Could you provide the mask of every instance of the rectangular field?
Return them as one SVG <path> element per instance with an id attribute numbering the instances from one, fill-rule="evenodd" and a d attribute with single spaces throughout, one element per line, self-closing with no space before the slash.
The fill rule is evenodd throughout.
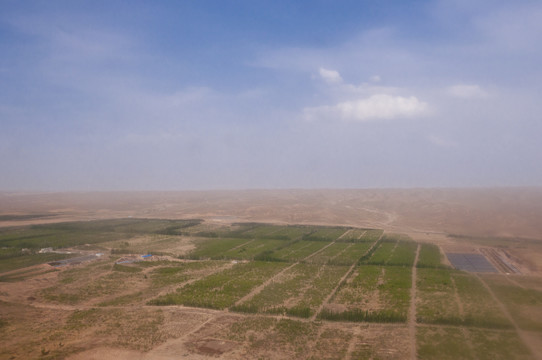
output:
<path id="1" fill-rule="evenodd" d="M 339 241 L 346 242 L 360 242 L 362 237 L 368 230 L 364 229 L 351 229 L 342 235 Z"/>
<path id="2" fill-rule="evenodd" d="M 323 266 L 320 264 L 310 264 L 300 263 L 282 274 L 259 293 L 247 301 L 231 309 L 244 312 L 264 312 L 284 314 L 301 317 L 310 317 L 321 304 L 324 299 L 331 292 L 338 282 L 348 269 L 346 266 Z"/>
<path id="3" fill-rule="evenodd" d="M 485 328 L 511 328 L 510 324 L 490 294 L 478 279 L 472 275 L 454 270 L 444 269 L 418 269 L 417 288 L 418 293 L 417 300 L 417 320 L 421 323 L 427 323 L 449 325 L 460 325 L 475 326 Z"/>
<path id="4" fill-rule="evenodd" d="M 374 242 L 378 240 L 382 237 L 383 233 L 383 230 L 377 229 L 367 229 L 360 239 L 360 241 Z"/>
<path id="5" fill-rule="evenodd" d="M 275 262 L 263 262 L 255 261 L 252 262 L 236 264 L 230 269 L 209 276 L 180 288 L 176 292 L 161 296 L 149 303 L 155 305 L 175 305 L 175 304 L 198 307 L 203 307 L 217 309 L 223 309 L 231 306 L 238 300 L 249 293 L 251 289 L 260 284 L 270 277 L 289 265 L 287 263 Z"/>
<path id="6" fill-rule="evenodd" d="M 284 261 L 289 261 L 293 262 L 301 260 L 312 254 L 327 245 L 327 242 L 316 241 L 312 241 L 300 240 L 289 245 L 283 248 L 276 250 L 271 256 L 274 258 Z"/>
<path id="7" fill-rule="evenodd" d="M 335 241 L 349 230 L 348 228 L 323 228 L 319 227 L 313 232 L 304 236 L 304 240 L 319 241 Z"/>
<path id="8" fill-rule="evenodd" d="M 416 252 L 418 244 L 412 241 L 398 241 L 397 245 L 389 258 L 386 263 L 386 265 L 391 266 L 405 266 L 409 267 L 413 266 Z"/>
<path id="9" fill-rule="evenodd" d="M 417 327 L 417 340 L 418 358 L 424 360 L 436 360 L 447 359 L 451 360 L 460 359 L 480 359 L 495 360 L 534 359 L 515 331 L 494 330 L 451 327 Z"/>
<path id="10" fill-rule="evenodd" d="M 516 281 L 514 277 L 510 278 L 497 275 L 488 275 L 483 275 L 483 280 L 487 283 L 499 299 L 505 305 L 519 327 L 524 330 L 542 332 L 542 289 L 530 288 L 524 287 L 521 283 Z M 537 282 L 542 285 L 542 279 L 534 277 L 530 278 L 523 277 L 522 279 L 528 279 L 532 282 Z"/>
<path id="11" fill-rule="evenodd" d="M 349 246 L 350 244 L 346 243 L 342 243 L 336 242 L 327 247 L 315 255 L 305 261 L 309 263 L 318 264 L 326 264 L 330 262 L 337 257 L 340 257 Z"/>
<path id="12" fill-rule="evenodd" d="M 442 263 L 442 255 L 438 246 L 433 244 L 421 244 L 419 256 L 417 264 L 417 268 L 434 268 L 445 267 Z"/>
<path id="13" fill-rule="evenodd" d="M 344 251 L 334 258 L 327 263 L 334 265 L 351 265 L 359 261 L 367 252 L 371 247 L 374 243 L 366 242 L 361 243 L 351 243 Z"/>
<path id="14" fill-rule="evenodd" d="M 270 253 L 275 249 L 285 244 L 285 240 L 273 240 L 269 239 L 267 240 L 252 240 L 241 245 L 224 252 L 222 256 L 226 259 L 240 259 L 251 260 L 260 255 L 267 252 Z"/>
<path id="15" fill-rule="evenodd" d="M 224 258 L 224 254 L 228 251 L 243 245 L 244 244 L 250 243 L 251 240 L 235 238 L 211 238 L 207 239 L 198 239 L 195 244 L 196 248 L 187 255 L 186 257 L 193 259 L 220 259 Z"/>
<path id="16" fill-rule="evenodd" d="M 411 269 L 393 266 L 387 267 L 368 265 L 361 265 L 350 279 L 340 287 L 331 302 L 321 313 L 321 318 L 332 320 L 390 322 L 406 322 L 410 298 L 411 276 Z"/>
<path id="17" fill-rule="evenodd" d="M 309 227 L 297 226 L 284 226 L 276 225 L 262 224 L 244 232 L 243 231 L 243 235 L 251 237 L 257 239 L 268 239 L 291 240 L 298 239 L 311 231 Z"/>
<path id="18" fill-rule="evenodd" d="M 365 261 L 367 264 L 374 265 L 385 265 L 395 249 L 397 242 L 389 242 L 381 242 L 376 250 L 369 259 Z"/>

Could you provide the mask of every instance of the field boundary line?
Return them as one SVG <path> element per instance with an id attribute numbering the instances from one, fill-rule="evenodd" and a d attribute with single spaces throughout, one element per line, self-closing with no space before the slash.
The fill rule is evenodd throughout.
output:
<path id="1" fill-rule="evenodd" d="M 508 282 L 515 286 L 522 288 L 524 290 L 528 289 L 526 287 L 515 280 L 510 276 L 506 276 L 505 279 L 507 279 Z"/>
<path id="2" fill-rule="evenodd" d="M 393 256 L 399 244 L 399 240 L 397 240 L 389 256 L 384 263 L 383 266 L 387 266 L 388 263 Z"/>
<path id="3" fill-rule="evenodd" d="M 346 231 L 335 240 L 336 241 L 340 240 L 341 239 L 349 233 L 353 231 L 355 229 L 350 229 Z"/>
<path id="4" fill-rule="evenodd" d="M 463 303 L 460 297 L 454 277 L 450 273 L 450 278 L 452 286 L 454 290 L 454 296 L 456 303 L 458 307 L 458 311 L 460 318 L 464 319 L 465 313 Z M 474 346 L 471 340 L 471 337 L 469 331 L 466 326 L 460 326 L 461 332 L 465 340 L 465 344 L 466 344 L 471 354 L 474 354 Z"/>
<path id="5" fill-rule="evenodd" d="M 461 318 L 463 318 L 465 314 L 464 313 L 464 309 L 463 304 L 458 292 L 455 280 L 451 274 L 450 273 L 450 278 L 452 286 L 454 290 L 454 296 L 456 303 L 458 307 L 458 311 Z"/>
<path id="6" fill-rule="evenodd" d="M 332 261 L 339 257 L 354 245 L 354 243 L 349 243 L 346 247 L 334 256 L 333 257 L 328 260 L 331 261 Z"/>
<path id="7" fill-rule="evenodd" d="M 254 237 L 253 239 L 250 240 L 244 243 L 234 247 L 226 251 L 227 252 L 234 250 L 236 250 L 250 243 L 255 241 Z"/>
<path id="8" fill-rule="evenodd" d="M 410 338 L 410 348 L 411 360 L 417 360 L 416 332 L 416 294 L 417 290 L 416 286 L 417 276 L 417 268 L 416 266 L 418 261 L 421 245 L 418 243 L 415 257 L 412 268 L 411 278 L 412 283 L 410 291 L 410 305 L 408 317 L 408 323 Z"/>
<path id="9" fill-rule="evenodd" d="M 339 281 L 337 285 L 324 300 L 322 303 L 311 317 L 310 320 L 315 320 L 318 314 L 321 312 L 325 305 L 327 305 L 331 299 L 335 294 L 339 288 L 343 283 L 350 275 L 353 271 L 354 269 L 357 265 L 356 261 L 348 270 Z"/>
<path id="10" fill-rule="evenodd" d="M 209 276 L 211 276 L 234 267 L 235 263 L 229 262 L 213 270 L 208 273 L 202 274 L 199 276 L 174 284 L 164 287 L 164 289 L 157 293 L 152 299 L 155 299 L 161 296 L 164 296 L 168 294 L 177 292 L 177 290 L 181 289 L 186 286 L 201 280 Z"/>
<path id="11" fill-rule="evenodd" d="M 348 345 L 347 352 L 345 358 L 345 359 L 350 360 L 354 359 L 353 358 L 353 354 L 355 350 L 355 346 L 357 345 L 359 336 L 360 336 L 360 329 L 359 327 L 355 327 L 352 332 L 352 337 Z"/>
<path id="12" fill-rule="evenodd" d="M 322 252 L 327 248 L 332 245 L 336 243 L 336 240 L 329 243 L 329 244 L 316 251 L 311 254 L 310 254 L 306 257 L 298 261 L 299 262 L 303 262 Z"/>
<path id="13" fill-rule="evenodd" d="M 174 350 L 176 346 L 180 344 L 184 344 L 190 337 L 199 331 L 212 321 L 216 319 L 217 315 L 215 314 L 205 314 L 209 316 L 207 319 L 196 326 L 188 332 L 184 334 L 177 338 L 172 338 L 167 340 L 163 343 L 155 347 L 151 350 L 153 354 L 156 353 L 160 354 L 161 353 L 169 355 L 173 347 Z"/>
<path id="14" fill-rule="evenodd" d="M 289 256 L 293 254 L 294 256 L 295 254 L 295 253 L 300 251 L 312 245 L 309 243 L 306 244 L 302 247 L 296 250 L 292 250 L 283 256 Z M 296 241 L 300 241 L 302 240 L 298 240 Z"/>
<path id="15" fill-rule="evenodd" d="M 334 296 L 340 287 L 348 278 L 352 274 L 354 269 L 359 265 L 359 259 L 360 259 L 371 251 L 376 245 L 380 241 L 380 237 L 379 240 L 375 241 L 371 247 L 356 261 L 352 264 L 348 271 L 343 276 L 340 280 L 336 287 L 332 290 L 330 294 L 326 297 L 313 316 L 311 316 L 310 320 L 315 320 L 318 315 Z"/>
<path id="16" fill-rule="evenodd" d="M 483 285 L 497 304 L 503 313 L 513 325 L 517 333 L 524 344 L 536 360 L 537 359 L 542 359 L 542 353 L 540 353 L 535 345 L 533 345 L 526 331 L 522 330 L 517 324 L 506 307 L 498 298 L 488 284 L 476 273 L 474 273 L 475 276 Z"/>
<path id="17" fill-rule="evenodd" d="M 326 249 L 328 247 L 335 243 L 335 240 L 327 245 L 311 254 L 304 258 L 296 262 L 282 270 L 281 271 L 265 281 L 260 285 L 251 290 L 248 294 L 244 296 L 235 302 L 233 306 L 237 306 L 250 299 L 259 293 L 268 285 L 274 281 L 280 276 L 287 271 L 300 263 L 305 261 Z"/>

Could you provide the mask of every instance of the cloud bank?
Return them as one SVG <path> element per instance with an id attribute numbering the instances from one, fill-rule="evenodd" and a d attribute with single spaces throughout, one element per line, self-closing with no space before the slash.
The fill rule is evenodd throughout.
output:
<path id="1" fill-rule="evenodd" d="M 428 106 L 426 103 L 413 96 L 407 97 L 387 95 L 388 94 L 376 94 L 366 98 L 358 99 L 350 101 L 344 101 L 332 106 L 323 106 L 308 108 L 304 110 L 305 116 L 310 120 L 315 120 L 321 118 L 338 118 L 343 120 L 365 122 L 363 121 L 388 120 L 406 118 L 410 118 L 423 115 L 427 112 Z"/>
<path id="2" fill-rule="evenodd" d="M 341 83 L 343 80 L 341 76 L 338 71 L 325 69 L 326 68 L 319 68 L 319 73 L 322 79 L 329 83 Z"/>
<path id="3" fill-rule="evenodd" d="M 351 84 L 345 83 L 339 71 L 319 67 L 319 76 L 331 87 L 326 88 L 324 96 L 330 101 L 334 101 L 334 105 L 320 105 L 303 108 L 303 115 L 306 120 L 312 121 L 320 119 L 352 121 L 357 122 L 412 118 L 428 114 L 428 104 L 412 95 L 406 96 L 394 94 L 400 90 L 404 92 L 408 90 L 393 87 L 379 86 L 363 83 L 358 86 Z M 374 75 L 369 78 L 372 83 L 381 82 L 380 76 Z"/>

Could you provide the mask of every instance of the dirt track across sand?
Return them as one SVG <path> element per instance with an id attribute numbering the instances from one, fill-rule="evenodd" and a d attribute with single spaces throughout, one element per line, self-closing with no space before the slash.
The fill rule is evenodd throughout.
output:
<path id="1" fill-rule="evenodd" d="M 408 321 L 410 338 L 410 349 L 411 359 L 414 360 L 417 358 L 416 347 L 416 292 L 417 266 L 420 250 L 420 245 L 418 245 L 416 251 L 416 255 L 413 263 L 412 270 L 412 281 L 410 293 L 410 305 L 408 317 Z"/>

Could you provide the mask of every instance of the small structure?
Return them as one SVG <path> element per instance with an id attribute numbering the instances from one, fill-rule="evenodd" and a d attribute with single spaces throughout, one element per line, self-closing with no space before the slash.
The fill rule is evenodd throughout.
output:
<path id="1" fill-rule="evenodd" d="M 147 254 L 145 255 L 141 255 L 139 256 L 135 255 L 131 255 L 125 256 L 119 259 L 114 263 L 118 264 L 123 264 L 139 262 L 147 260 L 152 260 L 153 255 L 151 254 Z"/>

